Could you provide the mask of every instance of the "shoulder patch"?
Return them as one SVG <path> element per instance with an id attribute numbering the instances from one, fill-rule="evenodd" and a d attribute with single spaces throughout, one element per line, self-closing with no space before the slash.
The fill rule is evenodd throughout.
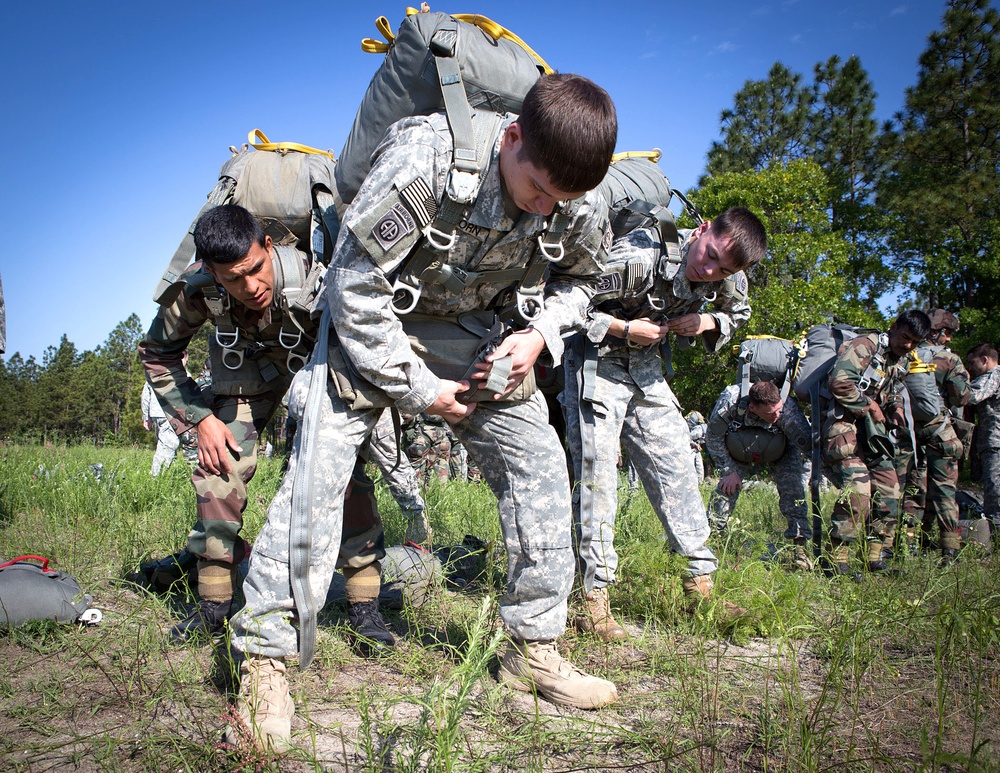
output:
<path id="1" fill-rule="evenodd" d="M 596 288 L 596 294 L 618 293 L 622 290 L 623 284 L 622 274 L 615 272 L 600 275 L 597 281 Z"/>
<path id="2" fill-rule="evenodd" d="M 370 208 L 356 220 L 348 224 L 349 229 L 368 253 L 383 270 L 389 270 L 387 266 L 405 255 L 416 242 L 420 234 L 417 222 L 396 188 L 392 188 L 383 199 Z"/>
<path id="3" fill-rule="evenodd" d="M 396 203 L 374 224 L 370 234 L 375 238 L 386 252 L 402 238 L 415 230 L 415 221 L 406 208 L 403 205 Z"/>
<path id="4" fill-rule="evenodd" d="M 739 292 L 745 296 L 748 294 L 748 282 L 746 274 L 742 271 L 741 271 L 734 275 L 734 283 L 737 290 Z"/>

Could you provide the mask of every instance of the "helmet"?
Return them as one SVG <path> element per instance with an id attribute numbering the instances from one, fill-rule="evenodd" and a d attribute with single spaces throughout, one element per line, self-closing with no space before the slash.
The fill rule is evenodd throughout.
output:
<path id="1" fill-rule="evenodd" d="M 931 323 L 932 329 L 935 330 L 947 329 L 953 332 L 957 332 L 960 328 L 960 325 L 958 316 L 944 309 L 933 309 L 928 312 Z"/>

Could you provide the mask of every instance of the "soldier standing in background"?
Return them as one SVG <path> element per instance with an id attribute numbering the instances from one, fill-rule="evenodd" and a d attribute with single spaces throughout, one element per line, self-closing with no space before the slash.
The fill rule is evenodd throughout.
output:
<path id="1" fill-rule="evenodd" d="M 971 393 L 968 405 L 975 406 L 978 420 L 978 446 L 976 450 L 981 460 L 984 491 L 984 514 L 991 522 L 995 541 L 1000 533 L 1000 363 L 997 349 L 989 343 L 981 343 L 969 351 L 966 357 L 969 373 L 975 378 L 970 385 Z"/>
<path id="2" fill-rule="evenodd" d="M 156 439 L 156 447 L 153 458 L 150 473 L 154 477 L 158 476 L 162 468 L 170 466 L 180 445 L 180 440 L 173 429 L 157 399 L 153 390 L 147 380 L 144 384 L 141 396 L 141 408 L 144 428 L 153 431 Z"/>

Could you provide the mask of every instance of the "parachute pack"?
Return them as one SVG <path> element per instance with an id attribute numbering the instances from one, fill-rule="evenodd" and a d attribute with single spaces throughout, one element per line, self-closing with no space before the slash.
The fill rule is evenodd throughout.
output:
<path id="1" fill-rule="evenodd" d="M 787 398 L 798 373 L 799 365 L 804 353 L 800 345 L 790 340 L 768 335 L 750 336 L 736 348 L 738 360 L 738 380 L 741 400 L 747 397 L 751 385 L 760 381 L 771 381 L 779 388 L 782 402 Z"/>
<path id="2" fill-rule="evenodd" d="M 24 555 L 0 564 L 0 629 L 11 628 L 31 621 L 50 620 L 66 623 L 80 622 L 94 625 L 100 622 L 102 615 L 99 610 L 91 608 L 92 597 L 84 593 L 76 580 L 66 573 L 48 568 L 48 559 L 41 556 Z M 41 566 L 31 562 L 40 560 Z"/>
<path id="3" fill-rule="evenodd" d="M 805 354 L 798 366 L 798 372 L 793 381 L 793 388 L 797 398 L 808 402 L 810 398 L 810 390 L 815 387 L 825 391 L 827 378 L 843 345 L 861 335 L 880 332 L 873 329 L 863 328 L 845 324 L 832 324 L 827 323 L 814 326 L 807 331 L 806 337 Z M 879 357 L 874 358 L 863 375 L 862 381 L 872 381 L 884 365 L 884 353 Z M 887 341 L 881 348 L 883 352 L 887 349 Z"/>
<path id="4" fill-rule="evenodd" d="M 936 366 L 933 361 L 936 350 L 943 348 L 922 344 L 910 352 L 907 363 L 908 371 L 903 381 L 909 400 L 909 406 L 913 418 L 918 424 L 923 425 L 936 419 L 944 413 L 946 408 L 944 400 L 938 388 L 936 380 Z"/>

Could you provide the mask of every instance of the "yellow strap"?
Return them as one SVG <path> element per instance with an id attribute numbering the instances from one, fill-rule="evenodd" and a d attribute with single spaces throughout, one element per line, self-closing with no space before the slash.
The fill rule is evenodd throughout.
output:
<path id="1" fill-rule="evenodd" d="M 380 16 L 375 21 L 376 30 L 384 37 L 385 42 L 376 39 L 368 38 L 363 39 L 361 45 L 363 52 L 370 53 L 384 54 L 388 52 L 395 38 L 388 20 L 385 16 Z"/>
<path id="2" fill-rule="evenodd" d="M 279 143 L 272 143 L 260 129 L 254 129 L 248 135 L 248 141 L 251 146 L 260 151 L 277 151 L 282 152 L 293 151 L 310 154 L 323 155 L 328 156 L 333 160 L 334 156 L 331 152 L 322 150 L 296 143 L 283 142 Z"/>
<path id="3" fill-rule="evenodd" d="M 612 163 L 626 159 L 635 158 L 645 158 L 650 160 L 655 163 L 659 161 L 662 157 L 662 151 L 657 147 L 650 151 L 630 151 L 617 153 L 612 156 Z"/>
<path id="4" fill-rule="evenodd" d="M 923 373 L 936 373 L 936 364 L 932 362 L 925 362 L 921 360 L 915 351 L 910 351 L 910 362 L 908 366 L 908 371 L 910 374 Z"/>
<path id="5" fill-rule="evenodd" d="M 477 14 L 449 14 L 456 20 L 471 24 L 482 30 L 495 40 L 505 38 L 515 43 L 530 55 L 541 67 L 545 74 L 553 74 L 554 70 L 529 46 L 516 34 L 484 16 Z M 389 49 L 388 45 L 366 38 L 362 43 L 362 50 L 368 53 L 385 53 Z M 423 12 L 411 7 L 406 8 L 407 17 Z M 376 22 L 376 27 L 384 17 L 380 17 Z"/>

